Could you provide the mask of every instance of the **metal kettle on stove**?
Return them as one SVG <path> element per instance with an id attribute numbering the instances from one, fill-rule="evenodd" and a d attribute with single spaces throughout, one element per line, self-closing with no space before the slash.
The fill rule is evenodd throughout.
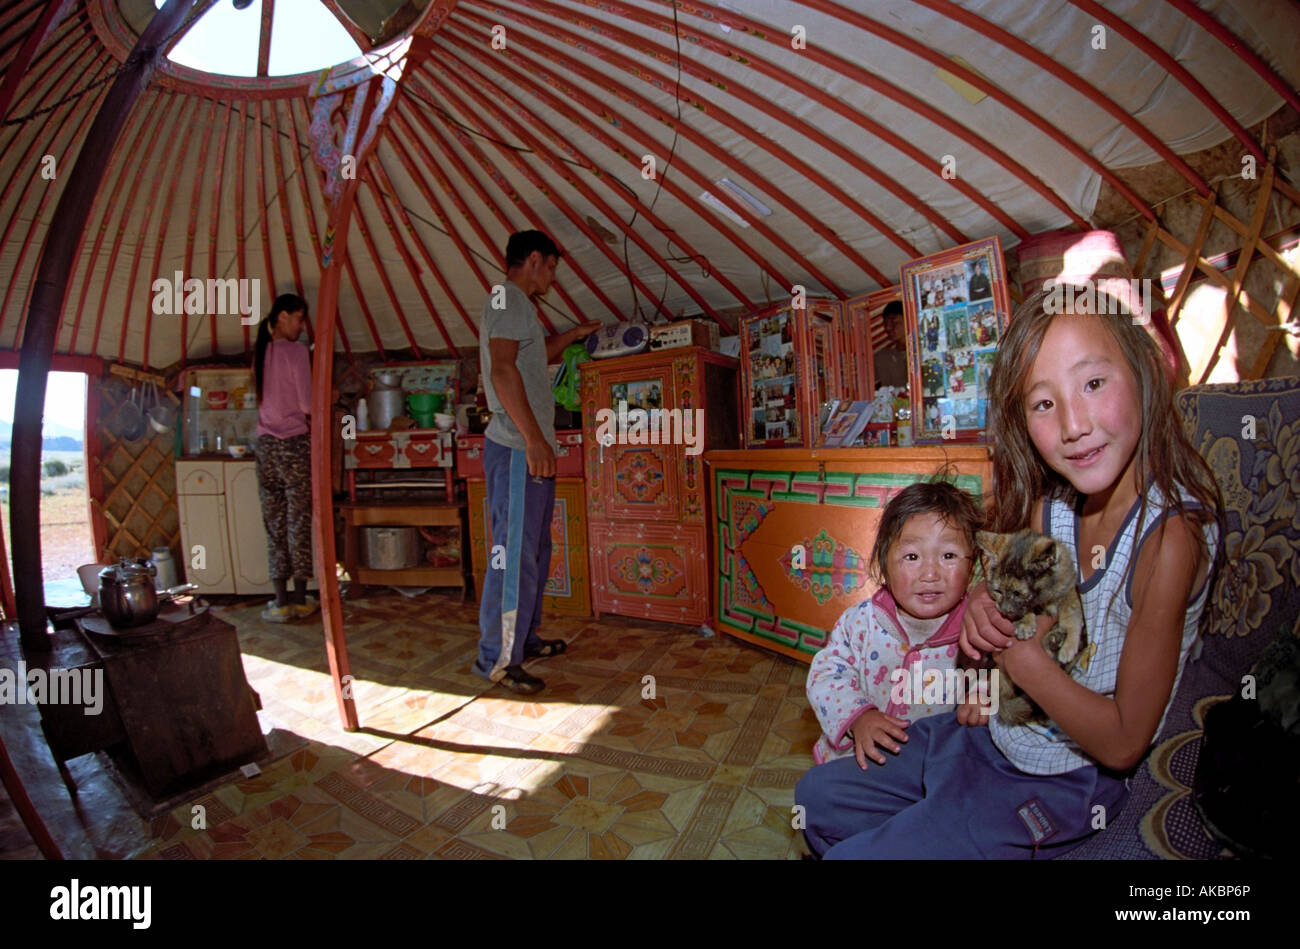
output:
<path id="1" fill-rule="evenodd" d="M 156 572 L 155 565 L 143 558 L 133 559 L 123 558 L 118 565 L 103 568 L 99 574 L 99 604 L 110 624 L 119 628 L 142 626 L 156 619 L 163 602 L 197 588 L 195 584 L 187 583 L 172 587 L 160 594 L 156 589 L 154 579 Z"/>

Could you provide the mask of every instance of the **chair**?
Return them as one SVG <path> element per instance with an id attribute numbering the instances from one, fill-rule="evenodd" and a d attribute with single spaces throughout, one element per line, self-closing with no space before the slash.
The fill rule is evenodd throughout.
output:
<path id="1" fill-rule="evenodd" d="M 1122 812 L 1103 831 L 1061 859 L 1210 859 L 1228 856 L 1207 833 L 1192 802 L 1191 788 L 1199 754 L 1205 710 L 1237 690 L 1265 647 L 1283 630 L 1300 637 L 1300 411 L 1300 377 L 1194 386 L 1177 394 L 1176 405 L 1193 444 L 1208 462 L 1220 486 L 1225 506 L 1224 556 L 1203 615 L 1199 656 L 1190 657 L 1157 743 L 1132 780 L 1130 799 Z"/>

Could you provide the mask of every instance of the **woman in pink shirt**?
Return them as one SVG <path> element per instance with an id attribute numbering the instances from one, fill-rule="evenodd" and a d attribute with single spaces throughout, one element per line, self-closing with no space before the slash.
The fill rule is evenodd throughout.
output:
<path id="1" fill-rule="evenodd" d="M 260 498 L 267 536 L 269 572 L 277 595 L 260 616 L 271 623 L 309 616 L 318 608 L 306 600 L 306 586 L 313 573 L 311 473 L 309 430 L 311 374 L 311 357 L 306 347 L 297 342 L 307 316 L 307 304 L 300 296 L 286 294 L 276 297 L 269 316 L 259 324 L 255 350 L 255 369 L 259 406 L 258 438 L 256 459 Z M 289 589 L 289 578 L 293 577 L 293 590 Z"/>

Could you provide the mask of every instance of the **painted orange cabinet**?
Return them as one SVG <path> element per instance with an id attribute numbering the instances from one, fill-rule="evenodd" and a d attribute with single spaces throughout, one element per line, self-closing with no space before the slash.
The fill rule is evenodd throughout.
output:
<path id="1" fill-rule="evenodd" d="M 991 489 L 991 460 L 984 444 L 885 448 L 726 451 L 707 454 L 712 492 L 712 580 L 718 631 L 807 662 L 825 643 L 841 612 L 871 596 L 878 586 L 869 574 L 869 563 L 883 509 L 894 495 L 911 483 L 932 476 L 946 464 L 957 485 L 979 497 Z"/>
<path id="2" fill-rule="evenodd" d="M 581 364 L 589 547 L 593 605 L 597 611 L 689 624 L 705 623 L 709 616 L 707 486 L 702 450 L 738 446 L 737 360 L 700 347 L 681 348 Z"/>
<path id="3" fill-rule="evenodd" d="M 557 478 L 551 530 L 552 552 L 543 605 L 543 610 L 583 616 L 591 616 L 587 548 L 586 501 L 583 481 L 579 478 Z M 470 532 L 475 588 L 481 597 L 486 572 L 490 565 L 492 541 L 485 480 L 469 479 L 466 483 L 468 491 Z"/>

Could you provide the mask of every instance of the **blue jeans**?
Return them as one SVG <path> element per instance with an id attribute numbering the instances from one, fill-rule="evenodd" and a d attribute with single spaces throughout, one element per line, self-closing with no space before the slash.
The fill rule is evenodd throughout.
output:
<path id="1" fill-rule="evenodd" d="M 955 712 L 924 718 L 907 727 L 908 739 L 897 756 L 886 752 L 884 766 L 869 761 L 865 773 L 851 756 L 814 767 L 796 785 L 795 802 L 805 808 L 805 834 L 812 852 L 829 859 L 1016 859 L 1060 854 L 1078 845 L 1094 832 L 1095 806 L 1100 805 L 1107 823 L 1118 814 L 1128 796 L 1126 781 L 1089 766 L 1059 775 L 1032 775 L 1017 770 L 994 745 L 987 728 L 958 725 Z"/>
<path id="2" fill-rule="evenodd" d="M 525 450 L 504 447 L 488 438 L 484 442 L 484 470 L 493 545 L 480 598 L 480 630 L 479 653 L 473 668 L 474 673 L 495 682 L 504 676 L 506 667 L 523 663 L 525 651 L 537 649 L 540 644 L 538 629 L 552 551 L 551 528 L 555 491 L 555 478 L 537 478 L 528 474 Z"/>

